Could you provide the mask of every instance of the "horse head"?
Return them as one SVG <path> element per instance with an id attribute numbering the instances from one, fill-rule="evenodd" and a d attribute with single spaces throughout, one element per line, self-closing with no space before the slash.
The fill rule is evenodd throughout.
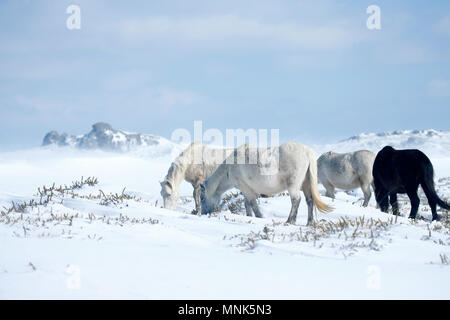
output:
<path id="1" fill-rule="evenodd" d="M 208 194 L 208 190 L 207 181 L 203 182 L 205 183 L 200 184 L 200 192 L 201 208 L 202 214 L 207 214 L 216 211 L 218 207 L 220 201 L 220 197 L 216 197 Z"/>
<path id="2" fill-rule="evenodd" d="M 160 182 L 161 186 L 161 195 L 163 198 L 164 204 L 164 208 L 172 210 L 175 210 L 178 198 L 178 193 L 174 192 L 172 184 L 167 180 L 163 180 L 165 181 Z"/>

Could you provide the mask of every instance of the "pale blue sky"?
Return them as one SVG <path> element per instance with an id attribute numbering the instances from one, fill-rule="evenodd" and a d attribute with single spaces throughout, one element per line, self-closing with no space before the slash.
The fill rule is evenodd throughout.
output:
<path id="1" fill-rule="evenodd" d="M 40 145 L 45 133 L 53 129 L 75 134 L 86 133 L 94 122 L 105 121 L 120 129 L 170 136 L 176 127 L 192 130 L 193 120 L 203 120 L 205 128 L 249 128 L 280 129 L 281 141 L 293 139 L 305 142 L 333 142 L 361 132 L 377 132 L 399 129 L 433 129 L 450 130 L 450 3 L 446 1 L 236 1 L 96 1 L 44 1 L 2 0 L 0 7 L 0 150 L 9 150 Z M 370 31 L 366 27 L 366 9 L 371 3 L 381 7 L 381 30 Z M 71 3 L 81 7 L 81 30 L 67 30 L 66 25 L 66 9 Z"/>

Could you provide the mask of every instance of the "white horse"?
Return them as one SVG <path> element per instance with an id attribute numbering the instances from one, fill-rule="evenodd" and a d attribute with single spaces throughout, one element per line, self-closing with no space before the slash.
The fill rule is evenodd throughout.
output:
<path id="1" fill-rule="evenodd" d="M 374 189 L 373 184 L 372 168 L 376 155 L 372 152 L 365 150 L 361 150 L 355 152 L 342 154 L 338 153 L 330 152 L 325 153 L 320 156 L 317 162 L 318 166 L 318 178 L 325 188 L 327 197 L 335 198 L 335 188 L 346 190 L 352 190 L 358 188 L 362 189 L 364 196 L 364 201 L 363 206 L 366 207 L 371 197 L 370 184 Z"/>
<path id="2" fill-rule="evenodd" d="M 164 208 L 168 209 L 175 210 L 178 198 L 178 194 L 179 186 L 183 180 L 191 183 L 194 189 L 193 194 L 197 213 L 201 215 L 200 187 L 200 183 L 210 176 L 217 168 L 234 150 L 234 148 L 228 149 L 211 148 L 206 146 L 199 142 L 194 142 L 177 157 L 171 165 L 165 178 L 161 183 L 161 193 L 164 203 Z M 249 203 L 246 198 L 244 202 L 247 214 L 251 215 L 251 208 Z"/>
<path id="3" fill-rule="evenodd" d="M 316 156 L 313 150 L 304 145 L 294 142 L 288 142 L 274 148 L 251 148 L 247 145 L 241 146 L 221 164 L 213 174 L 201 184 L 201 197 L 203 213 L 209 213 L 216 209 L 224 192 L 232 188 L 237 188 L 243 193 L 257 217 L 262 217 L 256 201 L 258 194 L 272 195 L 288 189 L 292 206 L 287 222 L 295 223 L 301 197 L 299 192 L 302 187 L 308 207 L 308 225 L 312 224 L 314 204 L 322 212 L 327 212 L 333 209 L 322 202 L 317 187 L 317 167 Z M 256 155 L 257 160 L 252 162 L 248 161 L 250 155 Z M 235 161 L 235 159 L 245 159 L 245 162 Z"/>

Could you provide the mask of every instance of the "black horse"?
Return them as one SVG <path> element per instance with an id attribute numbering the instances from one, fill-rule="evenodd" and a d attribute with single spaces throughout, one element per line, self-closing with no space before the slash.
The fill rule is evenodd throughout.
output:
<path id="1" fill-rule="evenodd" d="M 389 202 L 392 206 L 393 212 L 396 216 L 398 212 L 397 193 L 406 193 L 411 201 L 411 210 L 409 218 L 415 219 L 418 209 L 420 201 L 417 192 L 419 184 L 423 189 L 432 212 L 432 220 L 439 220 L 436 210 L 436 205 L 450 211 L 450 205 L 441 200 L 436 193 L 434 186 L 434 172 L 432 164 L 428 157 L 422 152 L 416 149 L 404 150 L 396 150 L 389 146 L 385 146 L 377 155 L 373 167 L 373 172 L 376 200 L 382 212 L 388 212 Z"/>

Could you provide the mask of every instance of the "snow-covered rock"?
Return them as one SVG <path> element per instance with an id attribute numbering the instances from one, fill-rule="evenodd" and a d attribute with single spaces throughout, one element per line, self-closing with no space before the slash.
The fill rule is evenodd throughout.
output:
<path id="1" fill-rule="evenodd" d="M 75 136 L 69 135 L 65 133 L 61 134 L 60 134 L 56 131 L 50 131 L 50 132 L 46 134 L 43 140 L 43 146 L 49 145 L 68 146 L 74 146 L 76 145 L 77 137 Z"/>
<path id="2" fill-rule="evenodd" d="M 100 122 L 93 125 L 91 131 L 84 135 L 77 136 L 73 135 L 69 135 L 65 133 L 61 134 L 55 131 L 51 131 L 47 133 L 43 140 L 42 146 L 47 146 L 51 145 L 58 146 L 65 146 L 88 150 L 97 150 L 121 152 L 136 151 L 147 151 L 152 150 L 160 154 L 171 153 L 173 150 L 178 152 L 180 147 L 174 143 L 160 136 L 150 134 L 132 133 L 115 129 L 108 123 Z"/>

